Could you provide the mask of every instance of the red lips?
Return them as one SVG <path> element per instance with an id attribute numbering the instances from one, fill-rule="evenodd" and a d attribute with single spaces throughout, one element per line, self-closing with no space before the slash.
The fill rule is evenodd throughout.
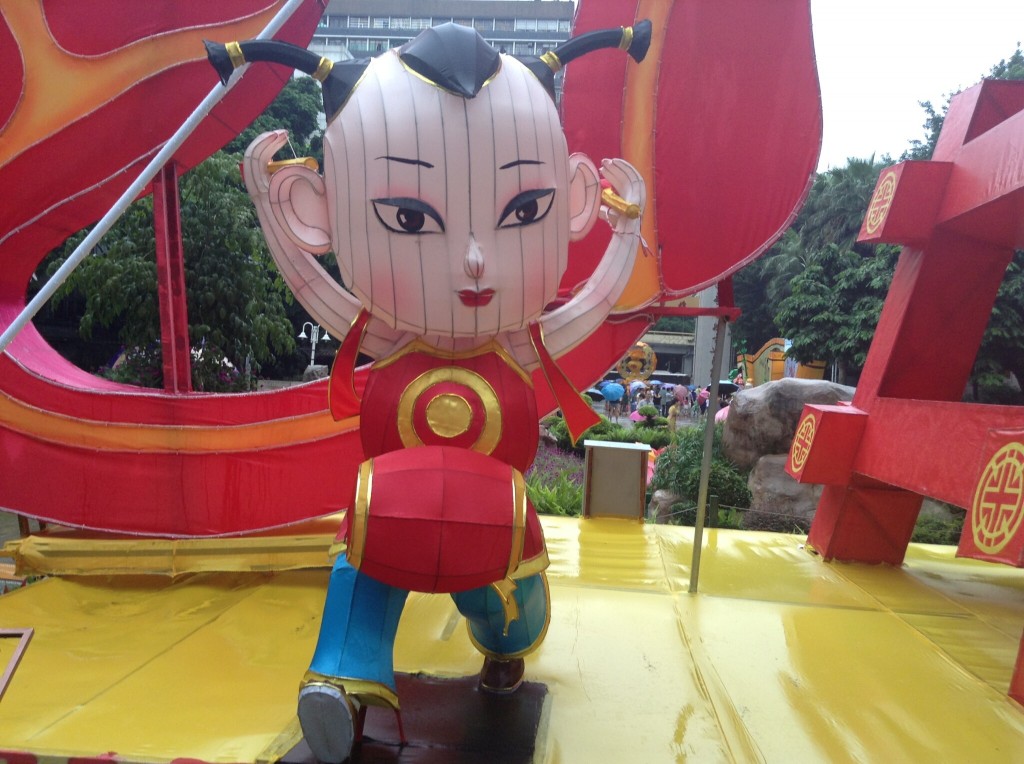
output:
<path id="1" fill-rule="evenodd" d="M 458 291 L 459 298 L 463 304 L 469 307 L 482 307 L 487 305 L 491 300 L 495 294 L 495 290 L 489 288 L 480 290 L 470 289 L 463 289 Z"/>

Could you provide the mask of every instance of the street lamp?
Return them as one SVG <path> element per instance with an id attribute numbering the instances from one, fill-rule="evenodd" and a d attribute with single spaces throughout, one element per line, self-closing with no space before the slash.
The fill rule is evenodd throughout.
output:
<path id="1" fill-rule="evenodd" d="M 300 339 L 311 339 L 311 349 L 310 366 L 315 365 L 315 359 L 316 347 L 319 341 L 327 342 L 331 340 L 326 330 L 318 325 L 311 322 L 305 322 L 302 326 L 300 334 L 296 336 Z M 306 332 L 306 327 L 310 327 L 310 336 Z"/>

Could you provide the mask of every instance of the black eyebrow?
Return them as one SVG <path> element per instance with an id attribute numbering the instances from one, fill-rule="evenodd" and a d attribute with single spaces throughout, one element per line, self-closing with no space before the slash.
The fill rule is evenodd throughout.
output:
<path id="1" fill-rule="evenodd" d="M 435 166 L 428 162 L 418 159 L 401 157 L 389 155 L 384 155 L 382 156 L 378 156 L 377 159 L 384 159 L 389 161 L 393 161 L 405 164 L 418 165 L 428 168 L 432 168 Z"/>
<path id="2" fill-rule="evenodd" d="M 502 170 L 511 168 L 520 165 L 540 165 L 544 163 L 538 160 L 520 159 L 504 164 L 498 168 Z"/>

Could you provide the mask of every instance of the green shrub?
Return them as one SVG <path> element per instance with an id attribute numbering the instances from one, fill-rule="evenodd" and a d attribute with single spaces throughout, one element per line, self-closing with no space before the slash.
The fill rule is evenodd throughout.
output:
<path id="1" fill-rule="evenodd" d="M 704 442 L 704 424 L 680 430 L 675 442 L 664 450 L 657 460 L 651 487 L 656 490 L 669 490 L 678 495 L 684 507 L 695 507 L 699 498 L 700 473 Z M 734 508 L 748 509 L 752 500 L 747 484 L 747 473 L 741 470 L 725 458 L 721 452 L 721 425 L 718 424 L 712 446 L 712 458 L 708 484 L 708 496 L 717 496 L 720 507 L 719 520 L 727 521 L 729 525 L 735 525 Z M 694 515 L 683 512 L 680 516 L 683 524 L 692 524 Z"/>
<path id="2" fill-rule="evenodd" d="M 958 545 L 963 527 L 965 517 L 965 513 L 958 513 L 949 519 L 926 515 L 919 516 L 912 534 L 911 541 L 919 543 L 954 545 Z"/>
<path id="3" fill-rule="evenodd" d="M 550 434 L 556 438 L 559 449 L 582 456 L 584 452 L 583 440 L 593 440 L 607 442 L 622 442 L 627 443 L 644 442 L 650 444 L 650 440 L 643 433 L 650 430 L 646 428 L 636 428 L 623 426 L 610 421 L 605 416 L 600 416 L 601 421 L 583 433 L 575 446 L 572 444 L 565 421 L 560 417 L 547 417 L 542 422 Z M 665 446 L 670 440 L 664 440 Z"/>
<path id="4" fill-rule="evenodd" d="M 651 446 L 651 448 L 657 450 L 664 449 L 672 443 L 672 433 L 667 430 L 637 426 L 627 431 L 629 438 L 615 438 L 615 442 L 634 442 L 643 443 Z"/>
<path id="5" fill-rule="evenodd" d="M 527 495 L 539 514 L 567 516 L 580 516 L 582 509 L 582 486 L 565 475 L 558 475 L 548 482 L 538 473 L 531 473 L 526 480 Z"/>
<path id="6" fill-rule="evenodd" d="M 652 405 L 645 405 L 637 408 L 637 413 L 645 418 L 636 423 L 639 426 L 653 427 L 656 426 L 655 420 L 659 417 L 659 410 Z"/>

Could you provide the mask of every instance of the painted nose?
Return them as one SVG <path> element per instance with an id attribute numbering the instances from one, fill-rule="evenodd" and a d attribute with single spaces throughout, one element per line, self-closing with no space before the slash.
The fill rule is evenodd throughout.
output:
<path id="1" fill-rule="evenodd" d="M 483 276 L 484 270 L 484 259 L 479 245 L 472 234 L 469 239 L 468 245 L 464 261 L 464 269 L 467 275 L 475 280 L 479 279 Z"/>

